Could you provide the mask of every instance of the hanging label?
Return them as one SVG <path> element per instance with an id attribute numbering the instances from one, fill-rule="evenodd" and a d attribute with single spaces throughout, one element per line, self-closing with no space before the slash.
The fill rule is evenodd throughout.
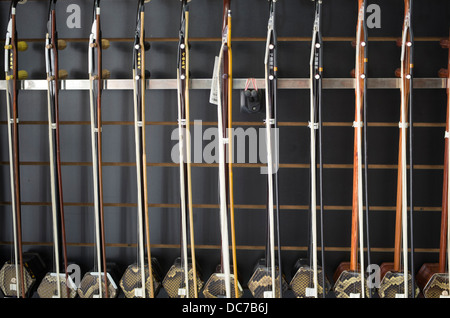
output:
<path id="1" fill-rule="evenodd" d="M 273 298 L 273 292 L 271 291 L 264 291 L 264 298 Z"/>
<path id="2" fill-rule="evenodd" d="M 360 298 L 360 293 L 350 293 L 350 298 Z"/>
<path id="3" fill-rule="evenodd" d="M 215 58 L 213 75 L 211 83 L 211 87 L 210 96 L 209 102 L 212 104 L 218 105 L 218 90 L 219 72 L 220 74 L 219 65 L 219 58 L 216 56 Z"/>
<path id="4" fill-rule="evenodd" d="M 313 288 L 306 288 L 306 291 L 305 292 L 307 297 L 317 297 L 317 294 L 315 289 Z"/>
<path id="5" fill-rule="evenodd" d="M 179 288 L 178 291 L 178 295 L 181 296 L 185 296 L 186 294 L 186 289 L 184 288 Z"/>
<path id="6" fill-rule="evenodd" d="M 10 284 L 10 290 L 12 291 L 16 291 L 16 284 Z"/>
<path id="7" fill-rule="evenodd" d="M 142 299 L 143 295 L 143 289 L 141 288 L 136 288 L 135 291 L 135 296 L 137 297 L 141 297 Z"/>
<path id="8" fill-rule="evenodd" d="M 395 298 L 407 298 L 405 294 L 397 294 L 396 293 Z"/>

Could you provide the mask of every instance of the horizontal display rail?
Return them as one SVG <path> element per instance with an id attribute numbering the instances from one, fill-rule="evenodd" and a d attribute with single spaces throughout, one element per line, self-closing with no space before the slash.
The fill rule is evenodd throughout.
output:
<path id="1" fill-rule="evenodd" d="M 306 42 L 310 43 L 312 39 L 311 37 L 288 36 L 281 36 L 277 38 L 277 42 Z M 346 36 L 334 37 L 323 37 L 323 42 L 351 42 L 355 40 L 356 37 Z M 268 39 L 261 37 L 237 37 L 232 37 L 232 42 L 264 42 Z M 223 39 L 216 37 L 190 37 L 189 41 L 192 43 L 197 42 L 221 42 Z M 180 38 L 170 37 L 153 37 L 144 39 L 148 42 L 178 42 Z M 397 37 L 387 37 L 368 37 L 368 42 L 396 42 L 400 39 Z M 438 42 L 442 40 L 442 37 L 416 37 L 414 42 Z M 135 38 L 117 37 L 108 37 L 107 39 L 111 42 L 133 42 Z M 63 38 L 63 40 L 69 43 L 81 43 L 90 41 L 86 38 Z M 43 42 L 46 40 L 39 38 L 22 38 L 21 41 L 32 43 L 38 43 Z"/>
<path id="2" fill-rule="evenodd" d="M 399 89 L 402 81 L 398 78 L 367 78 L 367 84 L 369 89 Z M 443 89 L 447 87 L 447 79 L 441 78 L 414 78 L 414 89 Z M 278 89 L 310 89 L 310 78 L 279 78 L 278 83 Z M 352 78 L 323 78 L 323 89 L 355 89 L 355 80 Z M 177 83 L 176 79 L 151 79 L 146 81 L 146 87 L 150 90 L 177 90 Z M 103 81 L 103 90 L 133 90 L 133 79 L 109 79 Z M 68 80 L 61 80 L 60 90 L 89 90 L 89 79 L 70 79 Z M 21 90 L 48 90 L 48 85 L 47 80 L 43 79 L 20 80 L 19 86 Z M 211 79 L 190 79 L 191 89 L 211 89 Z M 233 80 L 233 89 L 245 89 L 248 79 L 238 78 Z M 265 87 L 264 79 L 258 78 L 255 83 L 259 87 Z M 6 80 L 0 80 L 0 90 L 6 90 Z"/>
<path id="3" fill-rule="evenodd" d="M 309 169 L 310 165 L 306 163 L 280 163 L 278 168 L 295 169 Z M 267 164 L 261 163 L 241 163 L 233 163 L 233 167 L 238 168 L 261 168 L 267 166 Z M 147 167 L 166 167 L 179 168 L 179 164 L 174 162 L 161 162 L 155 163 L 147 162 Z M 368 169 L 390 169 L 397 170 L 399 165 L 394 164 L 369 164 Z M 442 165 L 423 165 L 418 164 L 413 166 L 414 170 L 442 170 L 444 166 Z M 134 162 L 102 162 L 103 166 L 129 167 L 133 167 L 137 164 Z M 323 169 L 353 169 L 353 164 L 323 164 Z M 43 161 L 23 161 L 19 163 L 22 166 L 49 166 L 49 162 Z M 61 162 L 61 166 L 92 166 L 92 162 L 87 161 L 85 162 Z M 198 163 L 192 162 L 191 167 L 216 168 L 220 165 L 216 163 Z M 9 165 L 9 161 L 0 161 L 0 165 Z M 409 170 L 409 165 L 407 167 Z M 362 167 L 364 167 L 363 163 Z"/>
<path id="4" fill-rule="evenodd" d="M 266 205 L 262 204 L 236 204 L 233 206 L 237 209 L 246 210 L 261 210 L 266 209 Z M 176 203 L 149 203 L 147 207 L 154 208 L 170 208 L 179 209 L 180 205 Z M 310 207 L 306 205 L 280 205 L 280 210 L 286 211 L 291 210 L 296 210 L 294 211 L 302 210 L 309 211 Z M 351 211 L 353 207 L 342 205 L 324 205 L 324 210 L 331 211 Z M 424 207 L 416 206 L 413 211 L 422 212 L 440 212 L 442 208 L 440 207 Z M 104 202 L 104 207 L 137 207 L 137 203 L 108 203 Z M 64 206 L 69 207 L 90 207 L 94 206 L 94 203 L 66 202 L 65 201 Z M 396 206 L 371 206 L 370 211 L 396 211 Z M 219 209 L 219 204 L 193 204 L 193 208 L 200 209 Z M 51 206 L 51 202 L 20 202 L 24 206 Z M 0 205 L 5 206 L 11 205 L 11 202 L 0 202 Z M 321 207 L 317 206 L 318 210 Z"/>
<path id="5" fill-rule="evenodd" d="M 415 122 L 412 127 L 419 128 L 445 128 L 446 124 L 444 123 L 429 123 L 421 122 L 423 123 Z M 178 126 L 178 123 L 174 121 L 147 121 L 145 126 Z M 368 127 L 387 127 L 398 128 L 398 122 L 372 122 L 368 123 Z M 108 121 L 102 121 L 102 125 L 107 126 L 107 125 L 114 126 L 133 126 L 135 123 L 131 121 Z M 282 122 L 278 122 L 278 127 L 308 127 L 309 123 L 307 122 Z M 323 122 L 323 127 L 353 127 L 353 122 Z M 236 127 L 243 126 L 262 126 L 266 125 L 262 122 L 243 122 L 235 121 L 232 125 Z M 190 122 L 191 125 L 212 126 L 217 126 L 218 122 L 195 120 Z M 90 125 L 91 121 L 60 121 L 60 125 Z M 43 121 L 34 120 L 30 121 L 20 121 L 20 125 L 48 125 L 48 121 Z M 0 125 L 6 125 L 7 121 L 0 121 Z"/>
<path id="6" fill-rule="evenodd" d="M 106 243 L 106 247 L 134 248 L 138 245 L 134 243 Z M 266 246 L 256 245 L 252 246 L 248 245 L 237 245 L 236 250 L 264 250 Z M 151 248 L 174 249 L 179 249 L 181 245 L 175 244 L 151 244 Z M 282 251 L 306 251 L 309 249 L 304 246 L 281 246 Z M 349 252 L 351 248 L 345 247 L 325 247 L 325 252 Z M 194 248 L 198 249 L 217 250 L 222 247 L 219 245 L 210 245 L 196 244 Z M 415 248 L 413 252 L 420 253 L 438 253 L 440 249 Z M 53 242 L 23 242 L 24 245 L 39 246 L 53 246 Z M 66 246 L 75 247 L 95 247 L 94 243 L 72 243 L 68 242 Z M 371 247 L 371 252 L 386 253 L 391 253 L 395 250 L 392 248 L 381 248 Z M 12 245 L 12 242 L 0 242 L 0 245 Z M 321 249 L 319 246 L 318 248 L 319 252 Z M 367 251 L 366 247 L 363 251 Z"/>

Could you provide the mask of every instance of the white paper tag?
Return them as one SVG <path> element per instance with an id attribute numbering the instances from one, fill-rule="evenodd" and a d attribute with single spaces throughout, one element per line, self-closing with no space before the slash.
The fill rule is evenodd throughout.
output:
<path id="1" fill-rule="evenodd" d="M 450 295 L 440 295 L 439 299 L 440 298 L 450 298 Z"/>
<path id="2" fill-rule="evenodd" d="M 178 291 L 178 295 L 181 296 L 185 296 L 186 294 L 186 289 L 184 288 L 179 288 Z"/>
<path id="3" fill-rule="evenodd" d="M 361 298 L 360 295 L 360 293 L 350 293 L 350 298 Z"/>
<path id="4" fill-rule="evenodd" d="M 135 297 L 143 297 L 143 289 L 141 288 L 136 288 L 135 291 Z"/>
<path id="5" fill-rule="evenodd" d="M 313 288 L 306 288 L 306 296 L 309 297 L 317 297 L 317 294 L 315 289 Z"/>
<path id="6" fill-rule="evenodd" d="M 397 294 L 396 293 L 395 298 L 406 298 L 406 295 L 404 294 Z"/>
<path id="7" fill-rule="evenodd" d="M 10 284 L 10 290 L 15 291 L 16 291 L 16 284 Z"/>
<path id="8" fill-rule="evenodd" d="M 273 292 L 271 291 L 264 291 L 264 298 L 273 298 Z"/>
<path id="9" fill-rule="evenodd" d="M 209 102 L 212 104 L 218 105 L 218 83 L 220 70 L 219 69 L 219 58 L 216 56 L 215 58 L 213 75 L 211 83 L 211 87 L 210 96 Z"/>

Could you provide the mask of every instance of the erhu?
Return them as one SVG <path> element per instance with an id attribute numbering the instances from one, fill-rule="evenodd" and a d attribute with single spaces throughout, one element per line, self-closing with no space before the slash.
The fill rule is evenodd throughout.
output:
<path id="1" fill-rule="evenodd" d="M 371 295 L 366 283 L 364 260 L 364 212 L 363 203 L 364 199 L 363 190 L 365 187 L 366 219 L 368 221 L 367 174 L 366 170 L 363 186 L 362 165 L 362 150 L 363 138 L 362 127 L 365 132 L 367 128 L 366 119 L 366 100 L 365 98 L 367 86 L 366 80 L 367 62 L 367 31 L 365 15 L 366 7 L 364 0 L 358 0 L 358 18 L 356 40 L 356 63 L 354 72 L 355 82 L 355 120 L 353 124 L 354 130 L 354 148 L 353 181 L 352 220 L 350 262 L 342 262 L 337 269 L 333 277 L 335 282 L 334 291 L 337 298 L 364 298 Z M 367 168 L 367 151 L 366 132 L 364 138 L 365 167 Z M 368 222 L 366 230 L 368 244 Z"/>
<path id="2" fill-rule="evenodd" d="M 412 122 L 407 123 L 408 117 L 408 107 L 411 100 L 412 86 L 412 70 L 413 66 L 412 57 L 412 45 L 411 18 L 412 14 L 411 5 L 412 0 L 405 0 L 405 16 L 404 20 L 401 44 L 401 67 L 400 71 L 401 89 L 401 96 L 399 144 L 398 171 L 395 234 L 394 263 L 382 263 L 380 267 L 381 272 L 380 276 L 381 280 L 378 292 L 379 296 L 383 298 L 408 298 L 417 296 L 419 291 L 408 268 L 414 269 L 413 264 L 409 265 L 408 248 L 408 228 L 413 229 L 408 224 L 408 202 L 407 157 L 407 127 L 412 127 Z M 411 203 L 410 208 L 410 215 L 412 219 L 413 207 Z M 410 164 L 410 170 L 414 167 Z M 412 178 L 410 178 L 410 183 L 412 182 Z M 412 147 L 411 142 L 409 147 Z M 410 197 L 413 195 L 409 193 Z"/>
<path id="3" fill-rule="evenodd" d="M 417 274 L 417 283 L 425 298 L 449 298 L 450 296 L 448 269 L 449 263 L 449 244 L 448 239 L 450 238 L 448 225 L 449 197 L 449 137 L 450 132 L 449 128 L 450 108 L 450 77 L 449 73 L 450 67 L 450 51 L 449 49 L 448 68 L 439 70 L 439 77 L 447 79 L 447 104 L 446 127 L 444 138 L 445 142 L 443 178 L 442 205 L 440 235 L 439 263 L 424 263 Z M 440 41 L 442 48 L 450 49 L 450 39 Z"/>
<path id="4" fill-rule="evenodd" d="M 203 291 L 204 296 L 208 298 L 238 298 L 243 295 L 243 291 L 238 280 L 235 237 L 234 219 L 233 177 L 232 170 L 233 166 L 232 135 L 232 61 L 231 38 L 231 20 L 230 0 L 224 0 L 223 11 L 222 41 L 216 69 L 217 80 L 213 80 L 212 87 L 217 93 L 218 116 L 219 166 L 220 229 L 221 237 L 221 263 L 205 284 Z M 231 274 L 230 267 L 228 224 L 228 215 L 230 218 L 230 223 L 232 242 L 233 274 Z M 226 155 L 228 149 L 228 159 Z"/>
<path id="5" fill-rule="evenodd" d="M 59 111 L 59 89 L 60 85 L 59 81 L 67 78 L 67 71 L 59 69 L 58 51 L 66 48 L 67 44 L 64 40 L 58 39 L 56 24 L 56 4 L 57 0 L 50 0 L 45 48 L 45 53 L 47 80 L 48 119 L 49 141 L 50 174 L 51 192 L 54 253 L 54 271 L 46 274 L 39 286 L 37 291 L 40 298 L 71 298 L 75 297 L 77 288 L 68 273 L 68 267 L 65 226 L 61 165 L 60 146 Z"/>
<path id="6" fill-rule="evenodd" d="M 89 40 L 88 57 L 89 86 L 90 104 L 91 128 L 91 138 L 93 173 L 94 205 L 95 231 L 95 251 L 96 257 L 94 270 L 86 273 L 81 281 L 78 291 L 79 296 L 83 298 L 113 298 L 117 296 L 118 288 L 107 268 L 104 219 L 102 164 L 102 119 L 101 112 L 103 80 L 108 79 L 110 75 L 109 71 L 102 69 L 102 50 L 109 48 L 109 41 L 102 39 L 100 13 L 100 0 L 94 0 L 93 13 L 93 21 Z"/>
<path id="7" fill-rule="evenodd" d="M 322 101 L 323 54 L 323 43 L 321 30 L 322 0 L 315 0 L 315 15 L 313 29 L 311 48 L 310 69 L 310 120 L 308 125 L 310 130 L 310 227 L 310 231 L 308 249 L 308 257 L 305 259 L 299 259 L 294 266 L 294 274 L 289 286 L 297 298 L 316 298 L 321 297 L 325 298 L 330 288 L 329 283 L 325 275 L 324 266 L 323 221 L 322 182 L 322 123 L 321 119 Z M 322 266 L 319 266 L 317 245 L 318 236 L 317 231 L 318 227 L 317 222 L 317 188 L 319 188 L 319 198 L 321 229 L 321 238 Z M 317 183 L 317 162 L 316 155 L 319 151 L 319 179 Z M 319 137 L 318 146 L 316 140 L 317 134 L 317 130 Z"/>
<path id="8" fill-rule="evenodd" d="M 198 298 L 198 294 L 203 285 L 196 261 L 195 254 L 192 195 L 191 166 L 190 117 L 189 107 L 190 103 L 189 96 L 190 83 L 189 64 L 189 43 L 188 39 L 189 29 L 189 2 L 192 0 L 181 0 L 181 20 L 179 34 L 177 76 L 178 116 L 179 148 L 180 197 L 181 240 L 181 255 L 175 261 L 167 273 L 162 283 L 170 298 Z M 191 255 L 189 258 L 188 245 L 188 233 L 190 233 L 190 247 Z"/>
<path id="9" fill-rule="evenodd" d="M 145 41 L 145 4 L 151 0 L 138 0 L 138 5 L 136 22 L 135 37 L 133 48 L 133 86 L 135 143 L 136 159 L 137 191 L 137 221 L 138 227 L 137 262 L 128 266 L 120 281 L 121 288 L 127 298 L 152 298 L 156 297 L 160 289 L 161 285 L 160 271 L 159 264 L 156 258 L 151 257 L 149 223 L 147 169 L 145 131 L 146 126 L 145 115 L 145 101 L 146 81 L 150 76 L 150 72 L 146 70 L 145 56 L 145 52 L 150 49 L 150 43 Z"/>
<path id="10" fill-rule="evenodd" d="M 23 4 L 27 1 L 12 0 L 10 7 L 4 49 L 4 64 L 6 84 L 6 101 L 10 175 L 12 219 L 13 251 L 14 258 L 6 262 L 0 271 L 0 287 L 5 297 L 11 297 L 24 298 L 30 295 L 37 280 L 41 279 L 46 267 L 37 253 L 24 253 L 22 246 L 22 226 L 20 180 L 19 141 L 19 119 L 18 98 L 20 87 L 20 81 L 27 78 L 27 72 L 18 69 L 19 51 L 25 51 L 28 47 L 26 42 L 18 40 L 16 28 L 17 21 L 16 16 L 16 12 L 17 4 Z"/>
<path id="11" fill-rule="evenodd" d="M 276 55 L 277 45 L 277 41 L 275 28 L 276 14 L 276 4 L 277 0 L 269 0 L 269 16 L 265 58 L 265 81 L 266 117 L 265 121 L 267 161 L 267 222 L 266 255 L 264 259 L 259 260 L 255 270 L 248 283 L 248 287 L 252 294 L 256 298 L 282 298 L 283 292 L 287 290 L 288 286 L 282 274 L 281 265 L 281 253 L 279 223 L 279 206 L 278 175 L 278 145 L 276 108 L 277 100 L 276 96 L 277 86 L 277 59 Z M 276 239 L 278 243 L 278 265 L 275 253 L 275 243 Z M 275 201 L 277 219 L 274 212 L 274 200 Z M 275 224 L 276 222 L 277 228 L 275 234 Z"/>

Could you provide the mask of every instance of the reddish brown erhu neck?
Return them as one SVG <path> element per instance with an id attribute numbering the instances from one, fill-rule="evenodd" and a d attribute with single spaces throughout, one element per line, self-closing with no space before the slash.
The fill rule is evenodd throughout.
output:
<path id="1" fill-rule="evenodd" d="M 363 117 L 363 108 L 362 108 L 364 97 L 364 78 L 362 77 L 364 70 L 365 57 L 364 50 L 361 49 L 357 58 L 358 65 L 355 69 L 355 80 L 360 82 L 359 91 L 355 89 L 355 123 L 358 123 L 355 127 L 354 140 L 353 187 L 352 212 L 351 246 L 350 265 L 350 271 L 358 271 L 358 239 L 360 230 L 358 225 L 359 219 L 359 202 L 363 199 L 359 197 L 359 190 L 358 192 L 359 183 L 363 180 L 359 180 L 359 172 L 361 168 L 359 165 L 359 159 L 362 154 L 358 150 L 361 143 L 361 138 L 358 138 L 358 130 L 362 128 L 360 124 L 361 120 Z M 362 23 L 364 22 L 358 17 L 358 28 L 361 28 L 361 32 L 356 42 L 356 45 L 360 45 L 364 40 L 364 29 Z M 359 8 L 358 12 L 360 12 L 364 2 L 363 0 L 359 0 Z"/>
<path id="2" fill-rule="evenodd" d="M 441 225 L 440 243 L 439 258 L 439 273 L 445 273 L 447 251 L 447 237 L 448 225 L 447 221 L 448 217 L 448 164 L 449 138 L 445 138 L 444 170 L 443 171 L 443 185 L 442 202 Z M 450 79 L 450 51 L 449 49 L 448 67 L 445 73 L 447 80 L 447 108 L 446 127 L 446 131 L 449 132 L 450 100 L 450 87 L 449 83 Z M 450 39 L 442 46 L 449 48 Z"/>
<path id="3" fill-rule="evenodd" d="M 407 154 L 402 154 L 402 147 L 403 129 L 400 129 L 399 136 L 399 144 L 397 184 L 396 216 L 395 231 L 394 261 L 394 271 L 400 271 L 401 269 L 402 221 L 402 189 L 406 189 L 407 185 L 403 185 L 403 177 L 402 172 L 403 167 L 403 163 L 402 156 Z M 400 108 L 400 122 L 407 122 L 408 106 L 409 101 L 410 85 L 409 86 L 410 79 L 406 76 L 410 74 L 412 66 L 410 62 L 410 45 L 405 45 L 405 54 L 403 64 L 403 74 L 400 74 L 403 85 L 402 84 L 403 89 L 401 92 L 405 108 Z M 406 18 L 409 14 L 410 9 L 409 4 L 409 0 L 405 0 L 405 24 L 406 22 Z M 406 37 L 406 43 L 409 43 L 411 39 L 409 30 Z M 405 140 L 406 136 L 404 136 Z"/>

